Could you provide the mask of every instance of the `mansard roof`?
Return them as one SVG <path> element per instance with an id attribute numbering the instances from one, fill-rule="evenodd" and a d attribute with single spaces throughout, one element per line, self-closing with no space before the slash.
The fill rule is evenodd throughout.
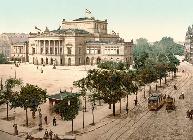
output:
<path id="1" fill-rule="evenodd" d="M 79 18 L 72 21 L 78 21 L 91 20 L 95 20 L 95 18 L 94 17 L 88 18 L 90 17 L 82 17 L 84 18 Z"/>
<path id="2" fill-rule="evenodd" d="M 57 34 L 63 34 L 71 32 L 74 32 L 80 34 L 90 34 L 90 33 L 84 30 L 80 29 L 63 29 L 59 30 L 56 30 L 50 31 Z"/>

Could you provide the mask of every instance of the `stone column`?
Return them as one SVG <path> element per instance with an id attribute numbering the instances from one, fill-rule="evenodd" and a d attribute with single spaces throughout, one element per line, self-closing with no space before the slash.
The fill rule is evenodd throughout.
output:
<path id="1" fill-rule="evenodd" d="M 47 41 L 49 42 L 48 49 L 48 53 L 50 56 L 50 40 Z"/>
<path id="2" fill-rule="evenodd" d="M 53 53 L 55 56 L 55 40 L 53 40 L 54 42 L 54 48 Z"/>
<path id="3" fill-rule="evenodd" d="M 60 40 L 57 41 L 59 41 L 58 46 L 58 53 L 60 56 Z"/>
<path id="4" fill-rule="evenodd" d="M 45 39 L 44 41 L 44 54 L 46 54 L 46 50 L 45 43 Z"/>

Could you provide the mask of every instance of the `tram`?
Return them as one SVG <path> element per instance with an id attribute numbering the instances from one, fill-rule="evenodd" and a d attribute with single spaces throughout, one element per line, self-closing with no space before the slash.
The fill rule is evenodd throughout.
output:
<path id="1" fill-rule="evenodd" d="M 161 107 L 162 107 L 165 102 L 166 96 L 167 95 L 162 96 L 164 95 L 160 93 L 155 93 L 151 94 L 151 95 L 148 99 L 148 109 L 151 110 L 156 110 Z"/>

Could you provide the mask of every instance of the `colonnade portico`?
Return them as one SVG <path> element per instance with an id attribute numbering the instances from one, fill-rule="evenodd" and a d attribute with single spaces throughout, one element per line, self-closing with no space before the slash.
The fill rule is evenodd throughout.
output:
<path id="1" fill-rule="evenodd" d="M 37 41 L 37 45 L 36 52 L 37 54 L 52 55 L 61 55 L 65 54 L 63 52 L 63 40 L 35 40 Z"/>
<path id="2" fill-rule="evenodd" d="M 31 59 L 32 59 L 34 64 L 49 64 L 54 65 L 52 64 L 60 65 L 64 65 L 64 40 L 62 39 L 57 39 L 49 38 L 51 39 L 45 38 L 47 39 L 41 38 L 39 38 L 35 40 L 35 44 L 36 44 L 34 48 L 35 49 Z"/>

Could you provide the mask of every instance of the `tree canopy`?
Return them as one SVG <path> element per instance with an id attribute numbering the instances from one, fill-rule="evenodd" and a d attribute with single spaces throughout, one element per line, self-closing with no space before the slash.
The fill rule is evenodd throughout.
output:
<path id="1" fill-rule="evenodd" d="M 0 53 L 0 64 L 6 64 L 7 62 L 7 60 L 4 54 Z"/>

